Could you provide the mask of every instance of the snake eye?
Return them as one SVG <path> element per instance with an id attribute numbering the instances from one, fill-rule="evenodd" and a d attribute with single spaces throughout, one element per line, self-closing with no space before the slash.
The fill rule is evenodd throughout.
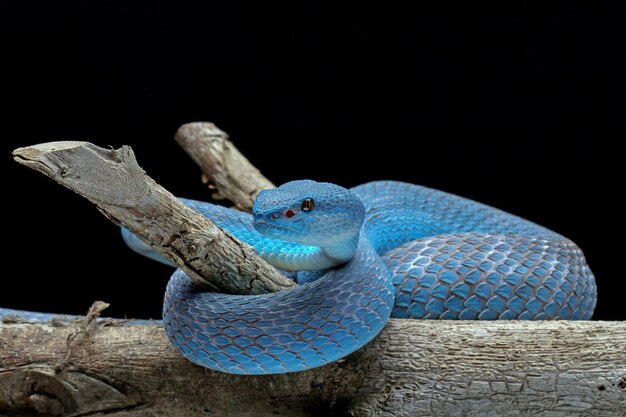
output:
<path id="1" fill-rule="evenodd" d="M 301 210 L 305 212 L 309 212 L 309 211 L 313 210 L 314 206 L 314 200 L 311 198 L 306 198 L 302 201 L 301 206 Z"/>

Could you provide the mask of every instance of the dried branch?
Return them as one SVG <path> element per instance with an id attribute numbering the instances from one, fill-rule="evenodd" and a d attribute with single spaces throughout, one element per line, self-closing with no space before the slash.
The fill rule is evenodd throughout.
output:
<path id="1" fill-rule="evenodd" d="M 275 188 L 274 184 L 262 175 L 259 170 L 250 163 L 229 140 L 227 134 L 219 129 L 212 123 L 202 123 L 187 123 L 180 127 L 175 136 L 175 140 L 200 167 L 206 177 L 219 192 L 213 195 L 218 198 L 225 198 L 235 203 L 238 208 L 244 211 L 250 212 L 255 198 L 261 190 Z"/>
<path id="2" fill-rule="evenodd" d="M 270 265 L 256 255 L 253 248 L 239 241 L 201 215 L 184 205 L 170 193 L 159 185 L 140 168 L 130 147 L 124 146 L 119 149 L 104 149 L 86 142 L 52 142 L 17 149 L 12 153 L 16 161 L 40 172 L 91 201 L 111 220 L 127 228 L 161 254 L 183 269 L 196 283 L 218 291 L 237 294 L 258 294 L 290 288 L 295 285 Z"/>
<path id="3" fill-rule="evenodd" d="M 380 336 L 362 350 L 343 361 L 309 371 L 271 376 L 236 376 L 206 370 L 185 360 L 169 346 L 163 331 L 159 326 L 102 326 L 67 345 L 72 327 L 56 327 L 46 324 L 0 324 L 0 414 L 74 416 L 109 414 L 120 417 L 172 416 L 176 417 L 207 416 L 405 416 L 617 416 L 626 415 L 626 322 L 471 322 L 396 320 L 392 319 Z"/>

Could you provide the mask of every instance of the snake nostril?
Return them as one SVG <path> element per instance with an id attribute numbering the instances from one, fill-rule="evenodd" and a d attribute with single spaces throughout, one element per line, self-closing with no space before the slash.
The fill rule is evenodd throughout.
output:
<path id="1" fill-rule="evenodd" d="M 275 220 L 276 218 L 277 220 L 277 215 L 275 214 L 271 214 L 271 218 Z"/>

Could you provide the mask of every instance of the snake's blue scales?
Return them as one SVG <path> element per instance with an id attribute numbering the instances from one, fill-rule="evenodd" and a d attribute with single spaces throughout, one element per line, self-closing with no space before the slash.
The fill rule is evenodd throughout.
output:
<path id="1" fill-rule="evenodd" d="M 203 203 L 187 202 L 241 239 L 255 246 L 264 258 L 285 269 L 321 268 L 332 262 L 325 258 L 352 258 L 343 266 L 333 270 L 317 281 L 291 291 L 260 296 L 232 296 L 199 291 L 181 271 L 176 272 L 169 283 L 165 299 L 164 318 L 169 339 L 188 359 L 210 368 L 233 373 L 272 373 L 302 370 L 334 361 L 366 344 L 381 330 L 390 315 L 403 318 L 490 319 L 585 319 L 591 317 L 595 303 L 595 282 L 579 248 L 564 237 L 520 218 L 469 200 L 424 187 L 394 182 L 376 182 L 357 187 L 350 192 L 333 185 L 299 180 L 263 194 L 256 200 L 254 220 L 259 230 L 272 237 L 264 237 L 253 228 L 252 216 Z M 316 203 L 310 212 L 301 212 L 301 202 L 308 198 Z M 364 226 L 359 234 L 362 215 L 361 201 L 365 210 Z M 282 242 L 288 238 L 314 247 Z"/>
<path id="2" fill-rule="evenodd" d="M 186 358 L 208 368 L 236 374 L 264 374 L 304 370 L 334 361 L 363 346 L 379 333 L 389 317 L 447 319 L 590 319 L 596 303 L 596 288 L 593 276 L 580 250 L 573 242 L 554 232 L 510 214 L 460 197 L 424 187 L 396 182 L 373 182 L 349 190 L 330 184 L 295 180 L 276 189 L 262 192 L 255 202 L 254 216 L 210 204 L 186 200 L 188 204 L 240 239 L 254 246 L 262 257 L 280 268 L 290 270 L 331 269 L 319 279 L 290 291 L 256 296 L 237 296 L 206 292 L 196 287 L 180 269 L 173 274 L 166 291 L 163 320 L 169 340 Z M 297 273 L 304 280 L 312 273 Z"/>

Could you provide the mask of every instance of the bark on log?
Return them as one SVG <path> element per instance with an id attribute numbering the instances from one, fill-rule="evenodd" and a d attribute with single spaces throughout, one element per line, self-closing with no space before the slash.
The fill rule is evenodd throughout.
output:
<path id="1" fill-rule="evenodd" d="M 366 347 L 341 362 L 304 372 L 271 376 L 236 376 L 209 371 L 188 362 L 171 349 L 160 326 L 126 326 L 99 324 L 88 330 L 42 324 L 0 324 L 0 415 L 35 415 L 68 416 L 103 415 L 124 417 L 169 416 L 308 416 L 331 415 L 374 416 L 626 416 L 626 323 L 592 322 L 466 322 L 391 320 L 379 337 Z"/>
<path id="2" fill-rule="evenodd" d="M 16 161 L 42 173 L 91 201 L 111 220 L 126 227 L 160 253 L 180 267 L 198 284 L 217 291 L 236 294 L 259 294 L 291 288 L 296 285 L 255 254 L 254 250 L 248 245 L 239 241 L 204 217 L 184 205 L 140 169 L 131 147 L 125 146 L 119 149 L 104 149 L 87 142 L 52 142 L 17 149 L 12 153 Z"/>

